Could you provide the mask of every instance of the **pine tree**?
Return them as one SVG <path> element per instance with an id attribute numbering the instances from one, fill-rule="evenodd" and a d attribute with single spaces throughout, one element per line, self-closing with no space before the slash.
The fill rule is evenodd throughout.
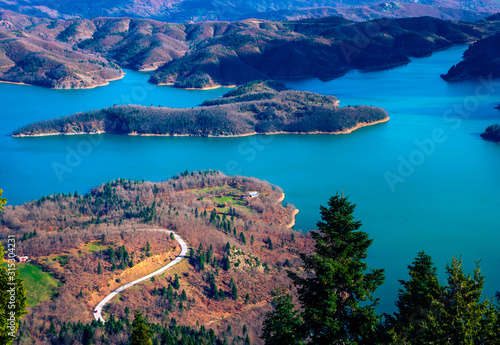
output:
<path id="1" fill-rule="evenodd" d="M 238 297 L 238 290 L 236 285 L 232 277 L 231 278 L 230 284 L 232 296 L 233 300 L 236 300 Z"/>
<path id="2" fill-rule="evenodd" d="M 243 232 L 240 232 L 240 241 L 244 244 L 246 245 L 247 243 L 246 238 Z"/>
<path id="3" fill-rule="evenodd" d="M 101 275 L 99 274 L 102 274 L 102 267 L 100 262 L 98 262 L 97 273 L 97 274 Z"/>
<path id="4" fill-rule="evenodd" d="M 267 313 L 266 314 L 266 318 L 263 323 L 263 333 L 261 337 L 265 342 L 266 345 L 280 345 L 284 344 L 291 345 L 302 345 L 300 329 L 301 331 L 301 321 L 298 310 L 296 310 L 292 300 L 292 295 L 288 293 L 282 285 L 281 287 L 274 289 L 272 293 L 273 298 L 272 300 L 273 310 Z"/>
<path id="5" fill-rule="evenodd" d="M 144 319 L 141 312 L 137 309 L 135 315 L 132 325 L 131 345 L 152 345 L 151 334 L 149 328 Z"/>
<path id="6" fill-rule="evenodd" d="M 269 235 L 267 241 L 268 247 L 268 249 L 273 250 L 274 248 L 272 241 Z"/>
<path id="7" fill-rule="evenodd" d="M 180 288 L 180 284 L 178 275 L 176 273 L 175 276 L 173 286 L 173 288 L 177 290 Z"/>
<path id="8" fill-rule="evenodd" d="M 412 343 L 419 343 L 425 341 L 431 344 L 433 336 L 428 329 L 430 315 L 436 311 L 437 305 L 441 298 L 443 293 L 443 289 L 440 285 L 437 278 L 437 270 L 432 261 L 430 256 L 423 251 L 418 253 L 413 263 L 408 266 L 410 278 L 408 281 L 399 280 L 403 287 L 399 292 L 399 299 L 396 301 L 397 311 L 393 317 L 388 317 L 388 321 L 389 327 L 388 332 L 392 339 L 385 339 L 392 342 L 401 343 L 409 342 Z"/>
<path id="9" fill-rule="evenodd" d="M 446 266 L 446 270 L 448 277 L 448 284 L 445 288 L 440 305 L 431 316 L 431 332 L 436 343 L 463 344 L 467 345 L 480 344 L 489 344 L 498 339 L 498 333 L 495 332 L 497 318 L 493 306 L 486 299 L 481 302 L 482 289 L 484 284 L 484 277 L 480 271 L 479 265 L 477 262 L 473 275 L 464 273 L 462 267 L 462 261 L 454 257 L 451 263 Z"/>
<path id="10" fill-rule="evenodd" d="M 353 213 L 355 206 L 342 196 L 337 195 L 330 198 L 328 207 L 320 206 L 321 220 L 317 224 L 319 231 L 312 234 L 315 244 L 315 253 L 311 255 L 300 254 L 307 277 L 302 277 L 290 272 L 289 274 L 298 290 L 299 300 L 303 308 L 304 331 L 313 344 L 324 345 L 364 342 L 374 337 L 379 318 L 375 313 L 375 307 L 378 301 L 372 297 L 372 293 L 383 283 L 384 277 L 383 269 L 372 270 L 367 274 L 368 267 L 364 261 L 367 256 L 367 251 L 373 240 L 369 239 L 367 233 L 359 230 L 362 222 L 354 221 Z M 367 303 L 368 298 L 373 303 Z"/>

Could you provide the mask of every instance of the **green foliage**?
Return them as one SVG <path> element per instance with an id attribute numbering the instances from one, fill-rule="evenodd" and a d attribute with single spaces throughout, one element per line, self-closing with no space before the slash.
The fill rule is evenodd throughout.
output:
<path id="1" fill-rule="evenodd" d="M 2 198 L 3 191 L 4 190 L 0 189 L 0 210 L 3 210 L 4 209 L 4 205 L 6 205 L 7 201 L 7 199 Z"/>
<path id="2" fill-rule="evenodd" d="M 437 310 L 437 305 L 443 295 L 443 289 L 440 285 L 437 278 L 437 270 L 432 261 L 430 256 L 426 254 L 423 251 L 418 253 L 413 264 L 408 266 L 410 277 L 409 281 L 399 280 L 403 287 L 399 292 L 399 298 L 396 302 L 397 310 L 394 317 L 387 315 L 387 323 L 390 325 L 386 331 L 390 338 L 385 339 L 399 343 L 407 343 L 432 342 L 434 335 L 430 333 L 429 326 L 430 319 Z"/>
<path id="3" fill-rule="evenodd" d="M 328 207 L 320 206 L 322 220 L 317 223 L 319 231 L 313 233 L 315 253 L 311 255 L 301 254 L 307 276 L 302 277 L 290 272 L 289 274 L 298 290 L 299 300 L 303 309 L 302 317 L 304 321 L 303 325 L 306 336 L 310 338 L 312 343 L 329 345 L 333 344 L 365 342 L 369 339 L 373 339 L 379 318 L 375 313 L 376 300 L 371 295 L 383 282 L 384 274 L 382 269 L 371 270 L 367 273 L 368 267 L 364 261 L 367 256 L 367 251 L 373 240 L 369 239 L 367 233 L 359 230 L 361 223 L 354 220 L 353 214 L 355 206 L 342 196 L 337 195 L 330 198 Z M 367 302 L 372 299 L 372 303 Z"/>
<path id="4" fill-rule="evenodd" d="M 291 294 L 287 292 L 285 288 L 282 285 L 281 287 L 274 289 L 272 293 L 272 302 L 273 310 L 267 313 L 266 314 L 266 318 L 263 323 L 263 333 L 261 337 L 265 342 L 266 345 L 280 345 L 284 344 L 291 345 L 298 345 L 303 344 L 301 331 L 302 323 L 299 311 L 295 309 Z"/>
<path id="5" fill-rule="evenodd" d="M 499 315 L 495 313 L 494 308 L 488 300 L 481 301 L 482 290 L 484 283 L 484 277 L 480 271 L 478 262 L 473 274 L 464 274 L 462 267 L 462 261 L 454 257 L 451 263 L 446 266 L 446 270 L 448 277 L 448 284 L 444 289 L 443 295 L 434 313 L 431 314 L 430 327 L 430 331 L 435 340 L 442 343 L 471 345 L 476 344 L 488 344 L 498 340 L 499 334 L 495 324 Z"/>
<path id="6" fill-rule="evenodd" d="M 61 32 L 60 31 L 59 35 L 55 38 L 61 41 L 66 42 L 75 34 L 79 25 L 78 23 L 74 23 L 70 25 Z"/>
<path id="7" fill-rule="evenodd" d="M 143 317 L 141 312 L 137 309 L 135 315 L 132 325 L 131 345 L 152 345 L 151 334 L 150 330 Z"/>
<path id="8" fill-rule="evenodd" d="M 175 276 L 173 284 L 172 284 L 174 289 L 178 290 L 180 288 L 180 284 L 178 275 L 176 273 Z"/>

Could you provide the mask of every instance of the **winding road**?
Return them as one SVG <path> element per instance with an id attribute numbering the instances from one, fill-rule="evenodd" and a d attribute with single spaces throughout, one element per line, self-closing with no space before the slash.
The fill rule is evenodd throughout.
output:
<path id="1" fill-rule="evenodd" d="M 181 252 L 175 259 L 165 266 L 143 277 L 121 286 L 113 291 L 100 302 L 94 309 L 94 316 L 97 321 L 105 322 L 102 316 L 102 310 L 105 305 L 110 301 L 118 294 L 126 289 L 151 278 L 164 272 L 170 268 L 177 264 L 184 258 L 187 253 L 188 248 L 186 244 L 182 238 L 176 234 L 169 230 L 159 229 L 149 229 L 147 230 L 139 230 L 142 231 L 151 231 L 164 232 L 168 234 L 173 233 L 175 238 L 179 243 L 181 247 Z"/>

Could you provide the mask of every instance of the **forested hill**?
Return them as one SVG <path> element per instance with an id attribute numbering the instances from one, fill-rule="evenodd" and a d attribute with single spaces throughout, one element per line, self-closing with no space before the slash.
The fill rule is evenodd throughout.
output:
<path id="1" fill-rule="evenodd" d="M 35 299 L 29 300 L 30 312 L 22 320 L 15 344 L 99 344 L 128 345 L 134 309 L 140 309 L 151 324 L 153 344 L 214 344 L 263 344 L 259 339 L 263 315 L 269 308 L 270 293 L 273 288 L 288 282 L 286 272 L 299 266 L 300 260 L 297 251 L 311 251 L 311 238 L 286 227 L 293 220 L 295 208 L 291 205 L 282 206 L 283 191 L 279 187 L 254 178 L 230 176 L 214 171 L 186 172 L 165 181 L 149 182 L 119 179 L 97 187 L 87 194 L 70 193 L 50 195 L 19 206 L 7 206 L 0 214 L 0 240 L 6 244 L 8 234 L 16 237 L 16 252 L 29 256 L 31 263 L 19 265 L 17 269 L 44 268 L 39 275 L 25 281 L 27 291 Z M 116 289 L 167 264 L 180 253 L 179 243 L 167 234 L 147 229 L 171 229 L 183 238 L 190 248 L 187 258 L 173 268 L 136 288 L 126 290 L 110 302 L 104 311 L 105 325 L 89 322 L 94 319 L 93 310 L 102 299 Z M 49 275 L 59 281 L 51 290 L 38 280 Z M 249 190 L 258 192 L 258 197 L 247 198 Z M 0 336 L 5 335 L 5 328 L 0 331 Z"/>
<path id="2" fill-rule="evenodd" d="M 450 69 L 446 74 L 442 75 L 442 78 L 447 81 L 458 81 L 477 78 L 481 77 L 486 78 L 500 78 L 500 32 L 494 35 L 479 41 L 470 46 L 464 53 L 463 57 L 463 61 L 452 67 Z"/>
<path id="3" fill-rule="evenodd" d="M 423 57 L 456 44 L 464 44 L 476 41 L 497 31 L 497 24 L 488 21 L 472 23 L 447 21 L 429 17 L 378 20 L 358 23 L 338 17 L 290 21 L 246 20 L 234 22 L 168 23 L 148 19 L 126 18 L 104 18 L 65 20 L 40 19 L 0 9 L 0 80 L 40 85 L 55 88 L 79 88 L 100 85 L 121 75 L 120 66 L 138 70 L 155 70 L 150 81 L 157 84 L 171 83 L 180 88 L 200 88 L 221 85 L 240 85 L 253 80 L 298 77 L 336 78 L 353 69 L 369 70 L 386 68 L 411 62 L 409 57 Z"/>
<path id="4" fill-rule="evenodd" d="M 186 109 L 132 105 L 116 106 L 99 110 L 84 112 L 57 119 L 43 121 L 28 125 L 14 132 L 13 136 L 28 136 L 61 134 L 106 133 L 153 135 L 234 136 L 262 133 L 292 132 L 301 133 L 332 133 L 349 132 L 359 127 L 388 120 L 388 113 L 381 108 L 368 106 L 339 107 L 337 99 L 332 96 L 325 96 L 309 92 L 285 90 L 284 84 L 272 81 L 265 82 L 252 82 L 232 90 L 221 98 L 207 101 L 199 107 Z"/>
<path id="5" fill-rule="evenodd" d="M 499 142 L 500 144 L 500 124 L 495 124 L 486 128 L 485 132 L 481 134 L 481 137 L 485 139 L 486 140 L 497 142 Z"/>

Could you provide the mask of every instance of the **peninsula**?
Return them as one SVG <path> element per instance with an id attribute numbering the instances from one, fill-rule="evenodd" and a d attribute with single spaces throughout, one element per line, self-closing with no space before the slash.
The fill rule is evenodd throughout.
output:
<path id="1" fill-rule="evenodd" d="M 497 142 L 500 142 L 500 124 L 495 124 L 486 128 L 485 132 L 481 134 L 481 137 L 486 140 Z"/>
<path id="2" fill-rule="evenodd" d="M 254 81 L 236 88 L 227 93 L 220 98 L 206 101 L 199 107 L 186 109 L 133 105 L 123 105 L 80 113 L 56 119 L 37 122 L 23 127 L 13 132 L 13 136 L 67 135 L 97 133 L 110 133 L 132 135 L 145 135 L 226 136 L 242 136 L 256 134 L 299 133 L 328 133 L 335 134 L 348 133 L 355 129 L 389 120 L 387 112 L 381 108 L 369 106 L 353 106 L 339 107 L 337 98 L 333 96 L 325 96 L 310 92 L 287 90 L 283 84 L 275 81 Z"/>
<path id="3" fill-rule="evenodd" d="M 451 67 L 447 73 L 440 76 L 446 81 L 453 82 L 481 78 L 500 78 L 500 32 L 478 41 L 473 44 L 464 52 L 462 61 Z M 500 22 L 500 13 L 482 20 L 482 22 L 492 26 L 498 26 Z"/>

